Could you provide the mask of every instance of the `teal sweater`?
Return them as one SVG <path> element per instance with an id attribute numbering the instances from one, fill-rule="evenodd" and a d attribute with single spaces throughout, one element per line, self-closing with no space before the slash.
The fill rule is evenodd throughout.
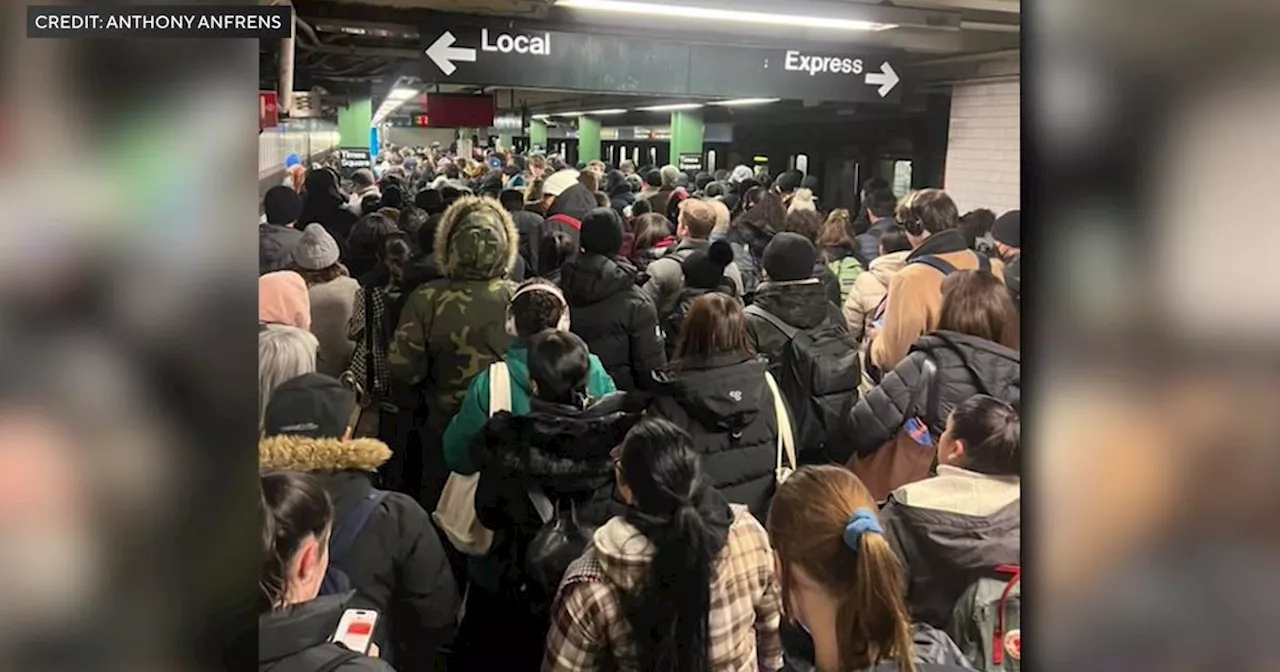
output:
<path id="1" fill-rule="evenodd" d="M 443 455 L 447 469 L 465 475 L 475 473 L 478 469 L 470 459 L 469 442 L 488 422 L 490 389 L 489 382 L 489 371 L 485 369 L 473 377 L 459 411 L 452 419 L 443 436 Z M 516 339 L 509 347 L 504 358 L 507 364 L 511 383 L 511 412 L 516 415 L 526 415 L 529 411 L 531 393 L 527 361 L 528 353 L 527 344 L 522 340 Z M 616 391 L 614 382 L 596 356 L 591 354 L 587 390 L 588 396 L 594 400 Z"/>

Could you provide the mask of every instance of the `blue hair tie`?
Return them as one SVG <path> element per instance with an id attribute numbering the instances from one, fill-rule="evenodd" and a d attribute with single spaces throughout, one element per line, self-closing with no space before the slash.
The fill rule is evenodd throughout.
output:
<path id="1" fill-rule="evenodd" d="M 846 525 L 843 534 L 844 543 L 852 550 L 858 550 L 860 538 L 864 533 L 871 532 L 883 535 L 883 530 L 875 514 L 871 509 L 860 507 L 854 511 L 849 521 Z"/>

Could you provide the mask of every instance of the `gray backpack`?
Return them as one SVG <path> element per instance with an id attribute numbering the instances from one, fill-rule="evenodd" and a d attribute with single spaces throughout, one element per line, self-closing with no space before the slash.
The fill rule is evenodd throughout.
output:
<path id="1" fill-rule="evenodd" d="M 994 575 L 979 578 L 962 594 L 953 611 L 949 633 L 974 668 L 986 672 L 1018 672 L 1020 668 L 1021 649 L 1020 634 L 1020 602 L 1021 574 L 1020 565 L 1001 565 L 996 567 Z"/>

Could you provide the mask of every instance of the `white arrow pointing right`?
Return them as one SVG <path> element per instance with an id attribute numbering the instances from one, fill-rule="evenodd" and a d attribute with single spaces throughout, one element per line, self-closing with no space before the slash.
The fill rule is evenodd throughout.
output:
<path id="1" fill-rule="evenodd" d="M 865 83 L 869 85 L 879 85 L 878 94 L 883 98 L 887 96 L 896 86 L 900 81 L 899 77 L 888 61 L 882 62 L 881 73 L 868 72 L 865 77 Z"/>
<path id="2" fill-rule="evenodd" d="M 451 75 L 456 69 L 453 61 L 466 62 L 476 62 L 476 56 L 475 48 L 452 47 L 456 40 L 455 36 L 449 31 L 445 31 L 424 53 L 435 63 L 446 76 Z"/>

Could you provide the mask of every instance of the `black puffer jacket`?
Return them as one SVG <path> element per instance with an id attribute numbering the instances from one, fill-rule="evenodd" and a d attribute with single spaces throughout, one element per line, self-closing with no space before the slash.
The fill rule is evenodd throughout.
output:
<path id="1" fill-rule="evenodd" d="M 543 524 L 528 498 L 529 485 L 536 484 L 552 501 L 575 502 L 578 519 L 583 525 L 598 526 L 622 511 L 622 504 L 614 495 L 614 475 L 610 452 L 639 420 L 650 399 L 644 394 L 615 393 L 601 399 L 583 410 L 530 398 L 530 414 L 519 416 L 503 411 L 495 414 L 469 444 L 473 463 L 479 466 L 481 477 L 476 496 L 476 509 L 479 522 L 495 532 L 521 530 L 530 534 L 508 534 L 504 537 L 532 537 Z"/>
<path id="2" fill-rule="evenodd" d="M 703 457 L 703 468 L 715 487 L 732 503 L 746 504 L 758 519 L 764 521 L 775 487 L 775 470 L 777 455 L 777 424 L 773 398 L 765 379 L 766 363 L 764 359 L 728 353 L 697 361 L 686 362 L 679 374 L 661 375 L 655 398 L 649 409 L 651 415 L 669 420 L 690 432 L 695 448 Z"/>
<path id="3" fill-rule="evenodd" d="M 587 342 L 591 352 L 598 356 L 619 390 L 628 391 L 652 387 L 652 373 L 666 364 L 666 357 L 663 337 L 659 328 L 656 308 L 645 292 L 636 284 L 638 273 L 628 260 L 588 254 L 571 259 L 562 266 L 559 283 L 570 307 L 571 330 Z"/>
<path id="4" fill-rule="evenodd" d="M 401 669 L 442 670 L 441 649 L 453 639 L 461 596 L 440 538 L 426 511 L 411 496 L 394 492 L 387 495 L 366 522 L 341 565 L 356 593 L 351 600 L 351 607 L 378 610 L 379 617 L 373 638 L 381 650 L 380 657 Z M 392 451 L 380 441 L 368 439 L 345 441 L 297 436 L 274 436 L 259 441 L 260 468 L 305 471 L 318 478 L 333 502 L 336 522 L 345 519 L 373 490 L 372 473 L 390 457 Z"/>
<path id="5" fill-rule="evenodd" d="M 258 639 L 259 655 L 258 671 L 265 672 L 273 669 L 305 672 L 321 669 L 339 656 L 347 656 L 350 652 L 340 645 L 328 641 L 337 629 L 342 616 L 354 595 L 348 593 L 321 597 L 280 610 L 259 616 Z M 333 672 L 396 672 L 390 664 L 377 658 L 358 656 L 335 668 Z"/>
<path id="6" fill-rule="evenodd" d="M 858 402 L 851 414 L 847 444 L 829 447 L 832 461 L 846 463 L 853 453 L 870 454 L 894 436 L 907 418 L 921 415 L 935 440 L 942 435 L 947 417 L 956 405 L 977 394 L 986 394 L 1016 406 L 1020 403 L 1020 353 L 1002 345 L 957 332 L 938 331 L 922 337 L 913 344 L 906 358 L 875 387 Z M 933 417 L 925 417 L 927 392 L 922 385 L 922 367 L 926 357 L 936 364 L 937 410 Z"/>
<path id="7" fill-rule="evenodd" d="M 791 326 L 801 330 L 813 329 L 828 319 L 839 326 L 845 324 L 840 310 L 828 300 L 825 286 L 820 283 L 807 281 L 800 283 L 777 283 L 765 282 L 758 287 L 753 304 L 775 315 Z M 781 353 L 789 340 L 784 333 L 764 318 L 748 313 L 747 317 L 751 341 L 757 353 L 767 358 L 770 363 L 770 370 L 777 374 Z"/>

